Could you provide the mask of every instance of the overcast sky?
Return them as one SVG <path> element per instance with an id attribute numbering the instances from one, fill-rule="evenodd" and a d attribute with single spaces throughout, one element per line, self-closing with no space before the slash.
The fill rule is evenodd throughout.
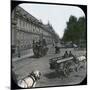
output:
<path id="1" fill-rule="evenodd" d="M 69 19 L 70 16 L 73 15 L 77 17 L 78 18 L 82 16 L 85 16 L 84 12 L 78 7 L 74 6 L 59 5 L 44 4 L 20 4 L 20 6 L 28 12 L 39 20 L 43 20 L 41 21 L 45 24 L 47 24 L 49 20 L 50 23 L 53 27 L 55 31 L 60 37 L 61 38 L 62 38 L 64 31 L 64 30 L 66 27 L 66 23 Z"/>

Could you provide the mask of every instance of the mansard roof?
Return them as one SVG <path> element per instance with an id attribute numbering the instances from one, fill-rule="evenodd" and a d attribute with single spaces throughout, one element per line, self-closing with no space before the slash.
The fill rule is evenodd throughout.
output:
<path id="1" fill-rule="evenodd" d="M 45 30 L 51 33 L 55 34 L 55 32 L 52 26 L 53 25 L 50 25 L 49 21 L 47 25 L 46 23 L 46 25 L 41 22 L 42 21 L 37 19 L 29 13 L 21 7 L 19 6 L 17 6 L 16 9 L 16 14 L 17 14 L 22 17 L 35 24 L 39 26 Z"/>

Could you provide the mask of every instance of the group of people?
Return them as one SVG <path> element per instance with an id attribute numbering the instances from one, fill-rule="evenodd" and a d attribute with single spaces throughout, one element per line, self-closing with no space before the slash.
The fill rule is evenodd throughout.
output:
<path id="1" fill-rule="evenodd" d="M 47 47 L 46 40 L 45 39 L 41 39 L 43 40 L 39 40 L 38 42 L 33 41 L 33 51 L 35 56 L 38 57 L 45 55 L 47 50 L 46 51 Z"/>
<path id="2" fill-rule="evenodd" d="M 63 56 L 65 58 L 69 57 L 74 56 L 70 50 L 69 52 L 69 54 L 66 50 Z"/>

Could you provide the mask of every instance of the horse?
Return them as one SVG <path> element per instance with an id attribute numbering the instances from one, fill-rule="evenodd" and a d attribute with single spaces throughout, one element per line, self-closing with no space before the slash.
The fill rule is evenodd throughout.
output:
<path id="1" fill-rule="evenodd" d="M 79 63 L 78 64 L 78 69 L 81 70 L 79 69 L 84 69 L 85 67 L 86 57 L 87 56 L 83 55 L 76 58 L 77 59 Z"/>
<path id="2" fill-rule="evenodd" d="M 40 79 L 41 73 L 40 71 L 36 70 L 37 71 L 33 71 L 27 76 L 17 82 L 18 86 L 22 88 L 31 88 L 35 87 L 38 80 Z"/>

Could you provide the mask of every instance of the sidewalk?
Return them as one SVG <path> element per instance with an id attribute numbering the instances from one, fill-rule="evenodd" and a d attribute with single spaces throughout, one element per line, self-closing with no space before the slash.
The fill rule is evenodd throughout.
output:
<path id="1" fill-rule="evenodd" d="M 21 54 L 21 57 L 16 56 L 18 57 L 14 57 L 12 58 L 12 62 L 13 62 L 24 59 L 25 58 L 27 58 L 34 55 L 33 51 L 31 50 L 29 50 L 29 52 L 28 50 L 26 54 L 26 52 L 23 52 L 23 54 Z"/>
<path id="2" fill-rule="evenodd" d="M 24 59 L 25 58 L 29 58 L 27 57 L 34 56 L 29 54 L 27 55 L 22 56 L 20 57 L 16 57 L 12 58 L 12 62 L 13 62 Z"/>
<path id="3" fill-rule="evenodd" d="M 34 54 L 32 49 L 30 49 L 21 53 L 21 57 L 19 57 L 17 56 L 12 58 L 12 62 L 18 61 L 29 57 L 33 56 Z M 51 55 L 56 53 L 55 52 L 54 48 L 50 45 L 48 45 L 49 51 L 48 49 L 47 55 Z"/>

